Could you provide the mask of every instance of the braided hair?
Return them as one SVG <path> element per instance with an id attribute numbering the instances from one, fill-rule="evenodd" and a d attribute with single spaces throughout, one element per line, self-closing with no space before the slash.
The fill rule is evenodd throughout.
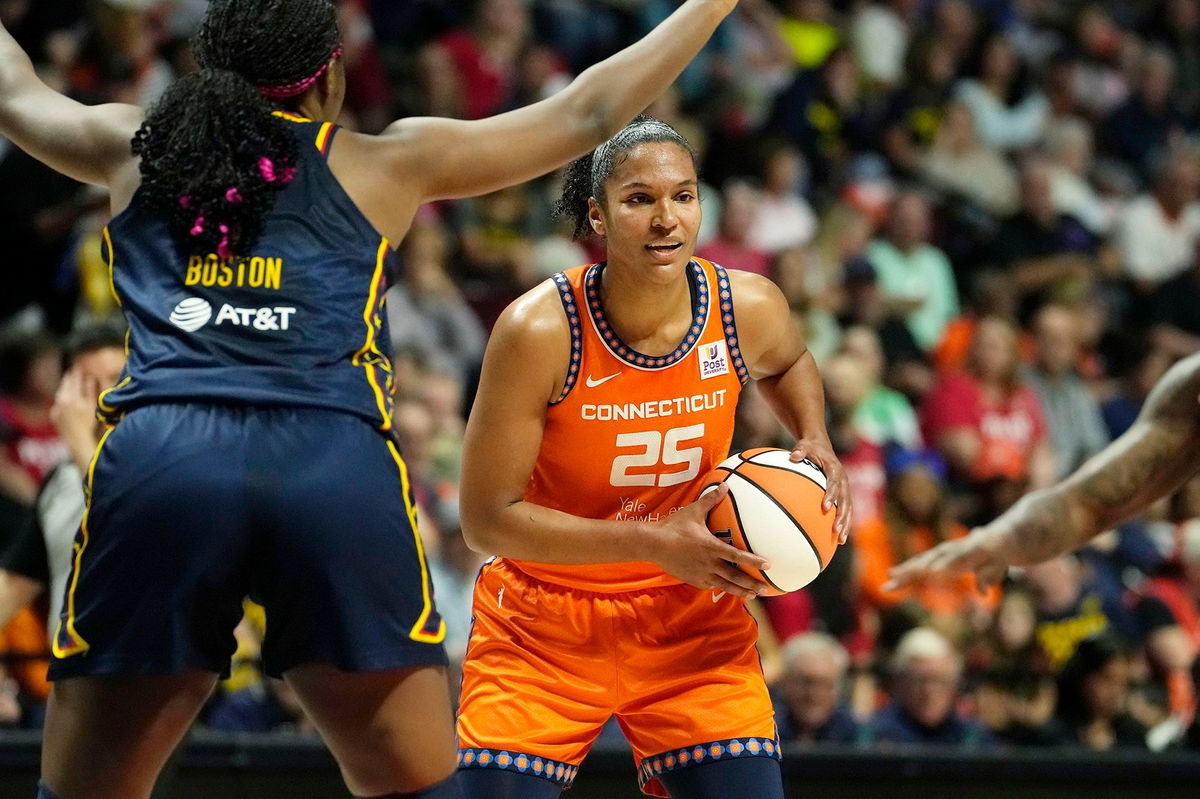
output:
<path id="1" fill-rule="evenodd" d="M 292 180 L 299 158 L 298 143 L 286 122 L 272 112 L 305 93 L 340 53 L 340 36 L 332 0 L 212 0 L 193 46 L 201 71 L 178 79 L 151 110 L 132 142 L 133 155 L 140 157 L 141 189 L 149 208 L 166 219 L 172 235 L 186 254 L 216 253 L 224 259 L 248 252 L 257 241 L 277 194 Z"/>
<path id="2" fill-rule="evenodd" d="M 685 138 L 667 123 L 646 115 L 639 115 L 617 134 L 594 151 L 571 163 L 565 171 L 562 193 L 554 208 L 555 218 L 571 218 L 574 223 L 574 239 L 579 240 L 587 238 L 593 231 L 588 217 L 589 199 L 594 198 L 602 204 L 605 200 L 605 184 L 636 147 L 648 143 L 674 143 L 685 151 L 696 166 L 697 158 L 694 150 Z"/>

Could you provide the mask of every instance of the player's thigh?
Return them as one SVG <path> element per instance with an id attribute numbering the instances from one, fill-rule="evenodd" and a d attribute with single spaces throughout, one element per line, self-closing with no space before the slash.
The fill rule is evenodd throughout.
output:
<path id="1" fill-rule="evenodd" d="M 442 667 L 419 667 L 355 673 L 342 672 L 328 665 L 310 664 L 290 669 L 284 676 L 338 761 L 347 785 L 358 796 L 373 796 L 420 791 L 449 777 L 455 770 L 454 726 L 446 669 Z"/>
<path id="2" fill-rule="evenodd" d="M 728 595 L 713 603 L 710 592 L 701 592 L 684 585 L 637 596 L 622 615 L 620 694 L 625 698 L 616 716 L 633 749 L 642 785 L 656 791 L 656 780 L 675 771 L 718 761 L 760 758 L 773 761 L 780 757 L 771 699 L 762 672 L 756 648 L 757 627 L 741 601 Z"/>
<path id="3" fill-rule="evenodd" d="M 482 568 L 474 593 L 472 632 L 464 665 L 458 724 L 460 769 L 469 770 L 503 770 L 538 777 L 569 788 L 582 760 L 616 706 L 614 653 L 610 598 L 538 581 L 499 558 Z"/>
<path id="4" fill-rule="evenodd" d="M 42 776 L 49 788 L 62 797 L 72 799 L 140 799 L 149 796 L 159 772 L 196 717 L 214 687 L 217 675 L 199 670 L 167 676 L 109 677 L 81 677 L 58 681 L 52 690 L 43 737 Z"/>

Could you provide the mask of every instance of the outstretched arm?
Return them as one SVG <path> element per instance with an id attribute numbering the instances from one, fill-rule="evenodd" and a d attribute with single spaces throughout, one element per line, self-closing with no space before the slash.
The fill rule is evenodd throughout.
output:
<path id="1" fill-rule="evenodd" d="M 1131 429 L 1057 486 L 1029 494 L 996 520 L 957 541 L 945 543 L 893 569 L 890 587 L 898 587 L 939 574 L 976 570 L 985 586 L 1002 580 L 1009 565 L 1031 565 L 1077 548 L 1094 536 L 1172 492 L 1200 470 L 1200 354 L 1179 362 L 1165 375 L 1148 398 L 1143 411 Z"/>
<path id="2" fill-rule="evenodd" d="M 39 78 L 29 57 L 6 30 L 0 25 L 0 132 L 29 154 L 56 170 L 81 182 L 107 186 L 121 169 L 133 162 L 130 142 L 140 126 L 144 116 L 142 109 L 132 105 L 112 104 L 96 106 L 83 105 L 51 89 Z"/>
<path id="3" fill-rule="evenodd" d="M 414 185 L 421 201 L 477 195 L 520 183 L 551 171 L 603 143 L 670 86 L 736 4 L 736 0 L 687 0 L 677 11 L 641 40 L 584 72 L 564 90 L 544 101 L 484 120 L 466 121 L 437 118 L 410 118 L 395 123 L 382 135 L 379 147 L 393 146 L 385 159 L 400 185 Z"/>

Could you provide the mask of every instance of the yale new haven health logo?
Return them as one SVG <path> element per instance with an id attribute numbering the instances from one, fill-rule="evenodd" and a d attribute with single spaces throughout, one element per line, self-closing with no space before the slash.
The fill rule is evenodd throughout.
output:
<path id="1" fill-rule="evenodd" d="M 191 297 L 181 301 L 171 313 L 169 319 L 173 324 L 186 332 L 195 332 L 201 329 L 211 320 L 213 313 L 212 305 L 202 298 Z"/>
<path id="2" fill-rule="evenodd" d="M 702 344 L 699 348 L 699 361 L 700 379 L 705 379 L 728 374 L 730 371 L 726 348 L 726 342 L 722 340 L 707 344 Z"/>

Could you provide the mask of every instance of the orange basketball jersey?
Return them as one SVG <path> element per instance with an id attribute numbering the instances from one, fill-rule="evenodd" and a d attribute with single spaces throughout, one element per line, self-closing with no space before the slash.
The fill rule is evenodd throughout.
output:
<path id="1" fill-rule="evenodd" d="M 645 356 L 624 344 L 606 321 L 600 298 L 600 277 L 605 264 L 578 267 L 554 276 L 572 332 L 571 364 L 562 394 L 548 407 L 540 451 L 525 497 L 527 501 L 582 517 L 618 520 L 659 520 L 694 501 L 701 480 L 729 453 L 738 394 L 749 376 L 738 342 L 728 275 L 722 267 L 697 258 L 687 267 L 694 323 L 675 351 L 663 356 Z M 516 567 L 538 579 L 598 592 L 623 592 L 680 583 L 650 562 L 570 566 L 511 560 Z"/>

